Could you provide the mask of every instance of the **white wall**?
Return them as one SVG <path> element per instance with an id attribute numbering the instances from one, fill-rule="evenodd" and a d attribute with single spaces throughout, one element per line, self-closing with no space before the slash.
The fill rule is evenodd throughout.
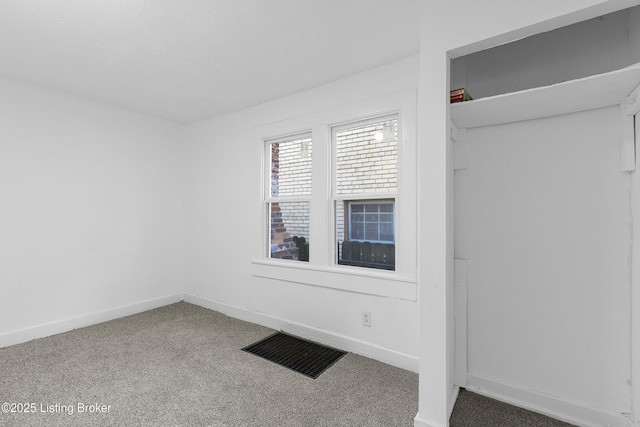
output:
<path id="1" fill-rule="evenodd" d="M 631 30 L 639 25 L 638 17 L 640 6 L 620 11 L 547 32 L 455 59 L 452 64 L 452 88 L 465 87 L 474 99 L 538 87 L 616 70 L 640 61 L 640 52 L 633 46 L 639 43 Z"/>
<path id="2" fill-rule="evenodd" d="M 181 126 L 3 78 L 0 82 L 0 214 L 0 346 L 57 332 L 166 303 L 182 291 L 182 147 L 179 140 Z"/>
<path id="3" fill-rule="evenodd" d="M 342 346 L 350 350 L 370 355 L 413 370 L 417 370 L 418 308 L 416 301 L 348 292 L 289 281 L 252 277 L 251 263 L 256 242 L 261 242 L 259 217 L 256 213 L 256 203 L 261 197 L 261 149 L 255 131 L 256 127 L 407 89 L 416 88 L 418 76 L 418 57 L 412 57 L 334 83 L 235 113 L 188 126 L 186 193 L 187 274 L 186 291 L 194 301 L 236 316 L 277 328 L 283 327 Z M 361 326 L 361 312 L 364 308 L 372 312 L 372 328 Z M 318 148 L 314 142 L 314 154 Z"/>
<path id="4" fill-rule="evenodd" d="M 623 414 L 631 414 L 630 301 L 631 269 L 630 174 L 620 170 L 620 118 L 617 106 L 601 109 L 509 124 L 468 129 L 462 146 L 467 158 L 467 168 L 455 172 L 455 257 L 467 261 L 467 387 L 546 412 L 581 425 L 628 425 Z M 550 401 L 535 401 L 542 395 Z M 577 411 L 572 405 L 584 407 Z"/>
<path id="5" fill-rule="evenodd" d="M 449 412 L 455 399 L 455 389 L 453 385 L 453 226 L 452 184 L 453 178 L 449 134 L 448 93 L 450 89 L 450 57 L 458 57 L 625 8 L 637 5 L 638 1 L 622 0 L 584 0 L 521 2 L 498 0 L 479 2 L 471 0 L 458 0 L 446 2 L 425 3 L 422 10 L 419 115 L 421 119 L 418 161 L 420 165 L 419 196 L 420 227 L 419 232 L 420 274 L 419 281 L 420 303 L 420 387 L 419 412 L 415 421 L 416 426 L 442 427 L 448 425 Z"/>

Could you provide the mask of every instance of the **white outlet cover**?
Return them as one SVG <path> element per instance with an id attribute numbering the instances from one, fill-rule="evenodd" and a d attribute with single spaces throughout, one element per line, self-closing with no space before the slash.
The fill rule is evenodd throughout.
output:
<path id="1" fill-rule="evenodd" d="M 367 310 L 363 310 L 362 313 L 362 322 L 363 326 L 371 327 L 371 312 Z"/>

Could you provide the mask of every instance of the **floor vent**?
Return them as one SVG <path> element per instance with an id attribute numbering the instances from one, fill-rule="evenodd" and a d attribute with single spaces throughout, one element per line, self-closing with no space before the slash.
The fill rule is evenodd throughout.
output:
<path id="1" fill-rule="evenodd" d="M 266 359 L 309 377 L 314 379 L 339 360 L 346 353 L 341 351 L 333 349 L 311 342 L 282 333 L 278 332 L 270 336 L 244 348 L 242 350 Z"/>

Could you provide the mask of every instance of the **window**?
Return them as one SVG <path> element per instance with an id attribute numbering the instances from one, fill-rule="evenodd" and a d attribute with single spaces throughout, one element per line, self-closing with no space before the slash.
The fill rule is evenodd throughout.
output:
<path id="1" fill-rule="evenodd" d="M 333 141 L 335 157 L 334 190 L 335 221 L 336 227 L 337 264 L 391 270 L 395 270 L 395 222 L 394 215 L 398 173 L 397 162 L 397 116 L 391 116 L 333 128 Z"/>
<path id="2" fill-rule="evenodd" d="M 312 159 L 312 142 L 311 135 L 306 134 L 266 141 L 266 158 L 268 163 L 267 168 L 270 172 L 264 200 L 266 204 L 267 223 L 270 236 L 268 252 L 270 258 L 285 259 L 301 261 L 309 261 L 309 222 L 310 212 L 309 208 L 312 191 L 311 163 Z"/>
<path id="3" fill-rule="evenodd" d="M 260 172 L 255 169 L 256 182 L 261 182 L 261 197 L 255 197 L 256 215 L 252 263 L 252 276 L 374 295 L 412 300 L 416 299 L 417 240 L 416 94 L 414 88 L 288 118 L 282 118 L 254 128 L 256 145 L 262 152 Z"/>

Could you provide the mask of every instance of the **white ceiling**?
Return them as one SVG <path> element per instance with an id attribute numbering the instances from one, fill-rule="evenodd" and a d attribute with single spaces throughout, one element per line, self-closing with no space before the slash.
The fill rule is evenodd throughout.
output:
<path id="1" fill-rule="evenodd" d="M 237 110 L 316 86 L 415 54 L 419 51 L 419 0 L 0 0 L 0 76 L 21 80 L 110 104 L 181 122 L 190 122 Z"/>

